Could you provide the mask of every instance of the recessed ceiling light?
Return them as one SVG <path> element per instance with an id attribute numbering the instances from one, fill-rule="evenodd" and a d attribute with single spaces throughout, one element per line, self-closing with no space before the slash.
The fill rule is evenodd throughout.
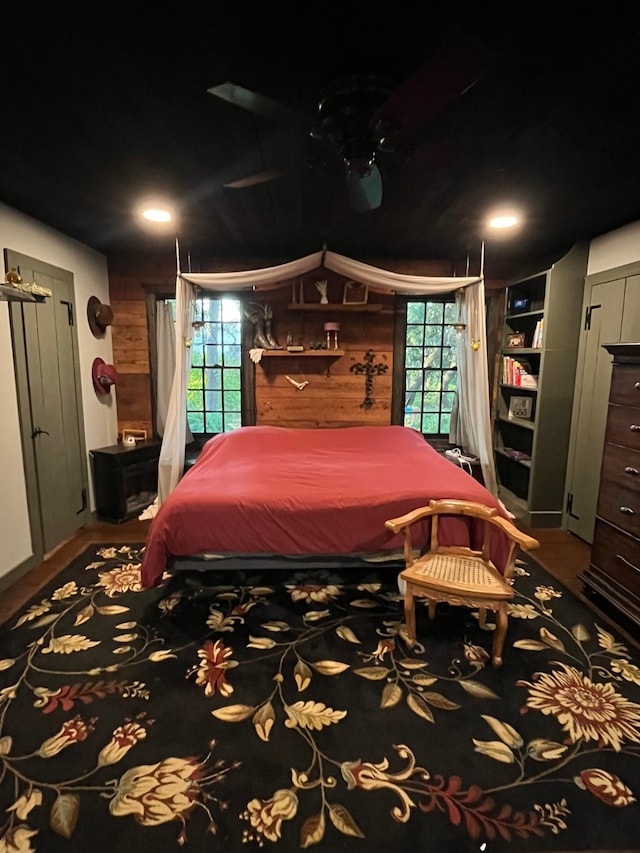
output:
<path id="1" fill-rule="evenodd" d="M 137 226 L 151 235 L 164 235 L 177 229 L 177 218 L 174 206 L 163 198 L 153 197 L 148 197 L 138 201 L 133 212 Z"/>
<path id="2" fill-rule="evenodd" d="M 159 223 L 166 223 L 172 221 L 172 213 L 167 209 L 151 207 L 153 208 L 147 208 L 142 211 L 142 216 L 149 221 Z"/>
<path id="3" fill-rule="evenodd" d="M 484 221 L 484 233 L 487 238 L 496 239 L 509 239 L 521 229 L 523 222 L 523 218 L 520 211 L 515 205 L 509 204 L 503 204 L 498 207 L 497 206 L 490 210 Z"/>
<path id="4" fill-rule="evenodd" d="M 517 216 L 513 214 L 501 214 L 490 217 L 488 224 L 491 229 L 508 229 L 513 227 L 518 224 L 519 221 Z"/>

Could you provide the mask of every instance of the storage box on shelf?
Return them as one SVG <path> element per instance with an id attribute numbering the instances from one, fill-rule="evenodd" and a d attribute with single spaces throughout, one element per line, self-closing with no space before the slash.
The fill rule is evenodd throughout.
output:
<path id="1" fill-rule="evenodd" d="M 563 518 L 566 463 L 570 431 L 573 390 L 576 366 L 587 253 L 586 246 L 578 244 L 548 270 L 514 282 L 506 287 L 499 388 L 496 397 L 494 429 L 494 450 L 500 497 L 508 508 L 527 525 L 534 527 L 561 527 Z"/>

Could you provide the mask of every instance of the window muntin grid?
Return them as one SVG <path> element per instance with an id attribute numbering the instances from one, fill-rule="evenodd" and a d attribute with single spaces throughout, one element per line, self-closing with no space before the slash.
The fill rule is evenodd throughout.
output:
<path id="1" fill-rule="evenodd" d="M 457 321 L 457 307 L 454 300 L 408 300 L 405 341 L 404 390 L 404 425 L 415 429 L 431 437 L 448 437 L 457 387 L 456 334 L 452 324 Z"/>
<path id="2" fill-rule="evenodd" d="M 232 298 L 200 297 L 194 303 L 194 323 L 191 348 L 191 365 L 188 378 L 187 397 L 187 421 L 193 435 L 234 431 L 242 425 L 242 311 L 240 301 Z M 175 320 L 176 303 L 172 298 L 170 302 Z"/>

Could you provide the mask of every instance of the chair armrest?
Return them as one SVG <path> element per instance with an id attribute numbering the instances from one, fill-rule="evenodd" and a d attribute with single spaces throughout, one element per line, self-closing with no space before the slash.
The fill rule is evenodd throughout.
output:
<path id="1" fill-rule="evenodd" d="M 406 567 L 408 568 L 414 564 L 414 555 L 412 538 L 411 533 L 411 525 L 416 522 L 427 516 L 433 515 L 433 511 L 431 507 L 421 507 L 402 516 L 385 521 L 385 527 L 395 534 L 402 533 L 403 537 L 403 553 Z"/>
<path id="2" fill-rule="evenodd" d="M 425 506 L 409 512 L 402 516 L 385 521 L 385 527 L 395 533 L 400 533 L 405 528 L 420 520 L 425 517 L 433 514 L 431 507 Z"/>
<path id="3" fill-rule="evenodd" d="M 410 567 L 414 563 L 413 546 L 410 529 L 412 525 L 426 517 L 441 515 L 460 515 L 478 519 L 486 524 L 496 526 L 510 541 L 503 569 L 505 579 L 511 577 L 513 571 L 516 545 L 523 551 L 528 551 L 539 547 L 539 541 L 518 529 L 511 521 L 500 516 L 495 508 L 472 502 L 450 499 L 452 500 L 432 500 L 428 506 L 419 507 L 401 516 L 385 521 L 385 527 L 395 534 L 403 533 L 403 544 L 406 566 Z M 482 553 L 488 558 L 489 552 L 489 527 L 485 531 L 485 540 Z M 433 529 L 431 547 L 434 548 Z"/>
<path id="4" fill-rule="evenodd" d="M 539 541 L 520 530 L 511 522 L 499 516 L 495 516 L 491 520 L 492 523 L 501 528 L 504 533 L 524 551 L 532 550 L 539 547 Z"/>
<path id="5" fill-rule="evenodd" d="M 396 533 L 427 516 L 436 514 L 472 516 L 489 522 L 498 516 L 495 508 L 486 506 L 475 502 L 470 502 L 457 499 L 442 499 L 440 500 L 431 500 L 428 506 L 419 507 L 402 516 L 386 521 L 384 526 Z"/>

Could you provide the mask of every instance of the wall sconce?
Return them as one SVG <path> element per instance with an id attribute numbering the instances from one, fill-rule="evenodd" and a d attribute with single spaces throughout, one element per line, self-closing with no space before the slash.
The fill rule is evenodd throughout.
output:
<path id="1" fill-rule="evenodd" d="M 326 333 L 326 345 L 327 349 L 338 349 L 338 332 L 340 329 L 340 323 L 336 322 L 326 322 L 324 325 L 324 329 Z M 332 334 L 333 332 L 333 347 L 331 344 Z"/>

